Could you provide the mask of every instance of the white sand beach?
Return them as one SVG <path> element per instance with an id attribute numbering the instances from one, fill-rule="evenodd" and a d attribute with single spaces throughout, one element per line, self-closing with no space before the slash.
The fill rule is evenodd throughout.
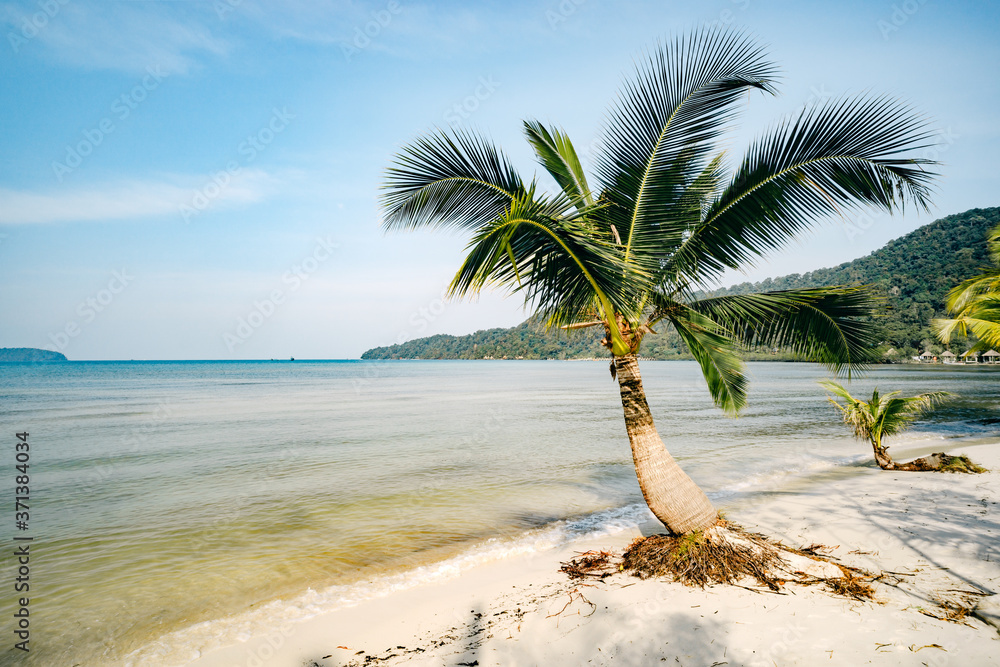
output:
<path id="1" fill-rule="evenodd" d="M 485 564 L 445 582 L 420 586 L 292 624 L 276 624 L 271 632 L 209 651 L 193 663 L 199 667 L 263 666 L 272 667 L 356 665 L 564 665 L 587 664 L 646 665 L 896 665 L 971 666 L 1000 664 L 1000 637 L 996 628 L 971 615 L 957 621 L 946 620 L 942 602 L 971 607 L 1000 589 L 1000 446 L 990 444 L 957 448 L 992 471 L 981 475 L 887 472 L 871 467 L 849 467 L 727 508 L 728 518 L 797 547 L 823 543 L 829 554 L 846 564 L 885 574 L 874 583 L 878 602 L 861 602 L 834 596 L 819 585 L 806 586 L 790 583 L 780 595 L 748 585 L 693 588 L 662 580 L 640 580 L 621 573 L 600 581 L 571 582 L 559 569 L 559 564 L 588 549 L 621 551 L 636 535 L 657 531 L 654 525 L 573 544 L 569 547 Z M 930 452 L 927 447 L 893 452 L 900 460 Z"/>

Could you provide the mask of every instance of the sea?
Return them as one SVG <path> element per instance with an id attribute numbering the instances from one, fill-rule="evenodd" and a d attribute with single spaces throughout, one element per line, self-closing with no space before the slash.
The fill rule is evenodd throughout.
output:
<path id="1" fill-rule="evenodd" d="M 605 361 L 489 361 L 76 362 L 49 364 L 0 364 L 0 472 L 0 539 L 5 543 L 0 580 L 0 664 L 59 666 L 185 665 L 213 647 L 238 641 L 265 629 L 459 574 L 480 564 L 563 546 L 573 540 L 621 531 L 650 518 L 635 480 L 617 387 Z M 816 381 L 831 376 L 824 367 L 803 363 L 749 363 L 750 403 L 739 418 L 727 418 L 713 403 L 694 361 L 640 362 L 650 407 L 667 448 L 721 509 L 829 471 L 874 467 L 870 445 L 854 440 Z M 957 453 L 966 445 L 1000 441 L 1000 367 L 894 365 L 877 367 L 848 385 L 852 393 L 951 391 L 958 397 L 888 444 Z M 28 597 L 30 653 L 14 648 L 19 597 Z M 19 571 L 14 549 L 30 543 L 29 593 L 13 592 Z M 16 433 L 29 433 L 28 485 L 18 484 Z M 26 515 L 20 529 L 15 518 L 15 486 L 29 486 Z"/>

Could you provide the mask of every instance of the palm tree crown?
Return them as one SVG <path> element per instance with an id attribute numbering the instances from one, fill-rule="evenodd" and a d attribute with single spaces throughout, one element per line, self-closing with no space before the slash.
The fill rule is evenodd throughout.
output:
<path id="1" fill-rule="evenodd" d="M 951 398 L 952 394 L 945 392 L 932 392 L 910 397 L 897 397 L 901 392 L 897 391 L 882 395 L 874 388 L 871 399 L 866 401 L 854 397 L 841 385 L 832 381 L 821 381 L 819 384 L 835 395 L 845 400 L 843 405 L 831 396 L 828 400 L 841 411 L 844 422 L 851 428 L 857 439 L 870 442 L 878 454 L 889 448 L 881 443 L 883 438 L 893 436 L 908 428 L 911 423 L 937 405 Z"/>
<path id="2" fill-rule="evenodd" d="M 404 148 L 388 171 L 382 198 L 385 228 L 456 227 L 471 233 L 467 256 L 451 285 L 451 295 L 466 296 L 491 285 L 519 293 L 551 327 L 605 326 L 606 344 L 615 356 L 637 353 L 643 337 L 662 321 L 674 327 L 701 366 L 716 404 L 734 414 L 745 404 L 746 382 L 736 348 L 748 345 L 781 346 L 840 370 L 856 368 L 870 359 L 871 339 L 858 318 L 870 314 L 874 299 L 868 289 L 847 287 L 799 290 L 714 298 L 697 298 L 728 269 L 746 268 L 764 254 L 780 247 L 819 218 L 867 205 L 895 211 L 908 200 L 926 209 L 932 175 L 925 169 L 932 162 L 910 155 L 930 137 L 923 121 L 905 106 L 883 97 L 862 95 L 813 106 L 762 134 L 734 166 L 716 146 L 750 89 L 773 95 L 776 71 L 759 46 L 739 31 L 707 30 L 660 44 L 646 56 L 610 113 L 594 176 L 589 179 L 568 136 L 562 130 L 527 120 L 523 128 L 539 162 L 559 187 L 554 193 L 543 193 L 535 180 L 522 179 L 505 155 L 485 138 L 469 131 L 432 131 Z"/>

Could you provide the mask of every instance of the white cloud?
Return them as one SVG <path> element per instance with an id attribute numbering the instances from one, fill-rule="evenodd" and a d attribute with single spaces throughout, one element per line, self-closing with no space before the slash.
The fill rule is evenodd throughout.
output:
<path id="1" fill-rule="evenodd" d="M 106 69 L 138 73 L 153 65 L 170 74 L 183 74 L 198 68 L 207 56 L 229 56 L 256 30 L 280 39 L 349 51 L 353 56 L 365 51 L 389 53 L 396 57 L 417 58 L 432 54 L 465 52 L 469 47 L 468 36 L 475 34 L 478 48 L 507 42 L 496 37 L 504 29 L 520 33 L 537 29 L 543 12 L 527 17 L 481 8 L 441 7 L 409 0 L 338 0 L 320 3 L 310 0 L 219 0 L 211 2 L 108 2 L 104 0 L 48 0 L 54 11 L 40 13 L 38 3 L 0 3 L 0 27 L 20 41 L 15 51 L 41 49 L 44 57 L 62 65 L 87 69 Z"/>
<path id="2" fill-rule="evenodd" d="M 265 171 L 244 169 L 220 183 L 217 175 L 175 177 L 161 181 L 126 181 L 95 186 L 37 192 L 23 191 L 0 188 L 0 224 L 32 224 L 132 220 L 176 214 L 181 219 L 181 206 L 193 206 L 199 212 L 212 208 L 240 206 L 260 201 L 274 192 L 279 180 Z"/>
<path id="3" fill-rule="evenodd" d="M 532 23 L 505 10 L 497 11 L 487 7 L 440 6 L 411 0 L 386 0 L 338 1 L 319 3 L 309 0 L 242 0 L 238 8 L 239 13 L 278 38 L 342 49 L 347 48 L 352 58 L 366 51 L 387 53 L 397 57 L 416 58 L 429 54 L 465 52 L 469 47 L 469 35 L 476 35 L 475 44 L 481 47 L 487 42 L 503 41 L 495 37 L 506 28 L 519 33 Z"/>
<path id="4" fill-rule="evenodd" d="M 62 64 L 87 69 L 110 69 L 131 72 L 143 72 L 147 67 L 156 66 L 170 74 L 187 72 L 197 65 L 197 56 L 206 54 L 225 55 L 229 49 L 228 43 L 212 34 L 207 25 L 187 16 L 169 16 L 171 8 L 155 3 L 87 2 L 83 0 L 64 2 L 51 2 L 53 9 L 48 15 L 33 4 L 16 5 L 8 3 L 0 6 L 0 23 L 6 23 L 7 32 L 26 39 L 18 48 L 26 50 L 39 45 L 44 48 L 46 56 Z"/>

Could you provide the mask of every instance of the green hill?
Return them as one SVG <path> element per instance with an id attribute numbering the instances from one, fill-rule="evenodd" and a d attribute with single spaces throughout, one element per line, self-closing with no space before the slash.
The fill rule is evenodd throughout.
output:
<path id="1" fill-rule="evenodd" d="M 68 360 L 62 353 L 36 348 L 0 348 L 0 362 L 63 362 Z"/>
<path id="2" fill-rule="evenodd" d="M 820 269 L 803 274 L 793 274 L 756 283 L 744 283 L 712 292 L 712 296 L 846 284 L 873 284 L 887 297 L 888 310 L 874 322 L 882 350 L 894 348 L 904 359 L 935 343 L 928 324 L 932 317 L 942 316 L 945 296 L 949 289 L 990 264 L 985 243 L 986 231 L 1000 223 L 1000 207 L 971 210 L 937 220 L 891 242 L 869 255 L 835 267 Z M 566 359 L 607 356 L 608 352 L 598 342 L 604 332 L 597 327 L 576 332 L 546 331 L 539 323 L 529 320 L 516 327 L 484 330 L 465 336 L 438 335 L 365 351 L 361 359 L 472 359 L 495 358 Z M 679 338 L 672 330 L 643 339 L 642 356 L 661 359 L 686 358 Z M 966 349 L 966 341 L 955 341 L 953 352 L 960 353 Z M 748 358 L 758 358 L 758 354 L 748 353 Z"/>

